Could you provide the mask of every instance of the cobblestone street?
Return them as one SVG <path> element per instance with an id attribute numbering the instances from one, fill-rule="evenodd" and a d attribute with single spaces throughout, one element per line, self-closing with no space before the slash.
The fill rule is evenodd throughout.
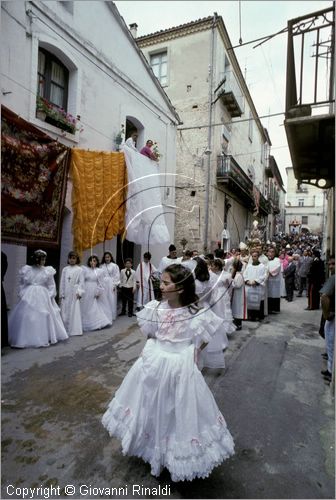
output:
<path id="1" fill-rule="evenodd" d="M 22 498 L 23 488 L 53 488 L 51 498 L 69 498 L 72 492 L 65 487 L 72 484 L 74 498 L 226 498 L 334 498 L 334 407 L 330 389 L 319 373 L 325 364 L 320 354 L 324 352 L 324 342 L 318 334 L 320 311 L 304 311 L 305 299 L 301 298 L 289 303 L 281 301 L 281 314 L 268 316 L 262 323 L 245 322 L 242 331 L 232 334 L 226 356 L 226 368 L 220 372 L 206 371 L 205 376 L 235 440 L 236 455 L 215 469 L 208 479 L 174 484 L 165 470 L 159 479 L 151 476 L 149 466 L 140 459 L 122 456 L 118 440 L 110 439 L 100 422 L 104 409 L 130 367 L 141 351 L 144 341 L 134 318 L 119 318 L 111 328 L 74 337 L 65 343 L 42 349 L 4 349 L 2 359 L 2 498 Z"/>

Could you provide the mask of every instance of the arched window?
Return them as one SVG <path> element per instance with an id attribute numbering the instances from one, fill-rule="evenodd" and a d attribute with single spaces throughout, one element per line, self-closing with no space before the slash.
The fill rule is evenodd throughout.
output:
<path id="1" fill-rule="evenodd" d="M 67 110 L 69 77 L 69 72 L 65 65 L 53 54 L 42 48 L 39 48 L 38 55 L 38 71 L 37 94 L 60 108 Z"/>

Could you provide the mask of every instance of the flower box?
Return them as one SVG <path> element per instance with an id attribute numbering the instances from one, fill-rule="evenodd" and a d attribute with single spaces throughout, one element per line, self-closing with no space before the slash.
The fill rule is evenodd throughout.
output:
<path id="1" fill-rule="evenodd" d="M 40 96 L 37 96 L 36 105 L 36 116 L 40 119 L 50 124 L 67 132 L 74 134 L 78 129 L 77 124 L 78 120 L 69 113 L 68 113 L 63 109 L 50 102 L 46 99 Z"/>

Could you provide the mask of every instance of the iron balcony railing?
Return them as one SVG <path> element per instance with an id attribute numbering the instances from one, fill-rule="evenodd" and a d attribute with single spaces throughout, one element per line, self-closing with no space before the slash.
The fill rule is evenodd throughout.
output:
<path id="1" fill-rule="evenodd" d="M 287 75 L 286 80 L 286 114 L 289 118 L 288 112 L 296 110 L 304 115 L 311 115 L 311 106 L 331 105 L 335 100 L 334 87 L 334 66 L 335 10 L 335 6 L 288 21 Z"/>
<path id="2" fill-rule="evenodd" d="M 239 165 L 232 155 L 223 154 L 217 157 L 217 182 L 228 184 L 230 189 L 234 191 L 242 198 L 250 209 L 255 203 L 257 194 L 259 206 L 265 214 L 270 213 L 271 209 L 270 203 L 263 195 L 258 188 L 254 185 L 252 181 Z"/>

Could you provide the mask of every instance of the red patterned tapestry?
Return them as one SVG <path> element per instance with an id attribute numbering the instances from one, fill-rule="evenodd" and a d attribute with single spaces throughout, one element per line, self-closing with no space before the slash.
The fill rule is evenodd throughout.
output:
<path id="1" fill-rule="evenodd" d="M 54 247 L 60 245 L 62 218 L 70 156 L 70 150 L 9 110 L 1 106 L 1 136 L 2 140 L 1 151 L 2 211 L 2 225 L 1 230 L 3 242 L 25 245 L 33 243 Z"/>

